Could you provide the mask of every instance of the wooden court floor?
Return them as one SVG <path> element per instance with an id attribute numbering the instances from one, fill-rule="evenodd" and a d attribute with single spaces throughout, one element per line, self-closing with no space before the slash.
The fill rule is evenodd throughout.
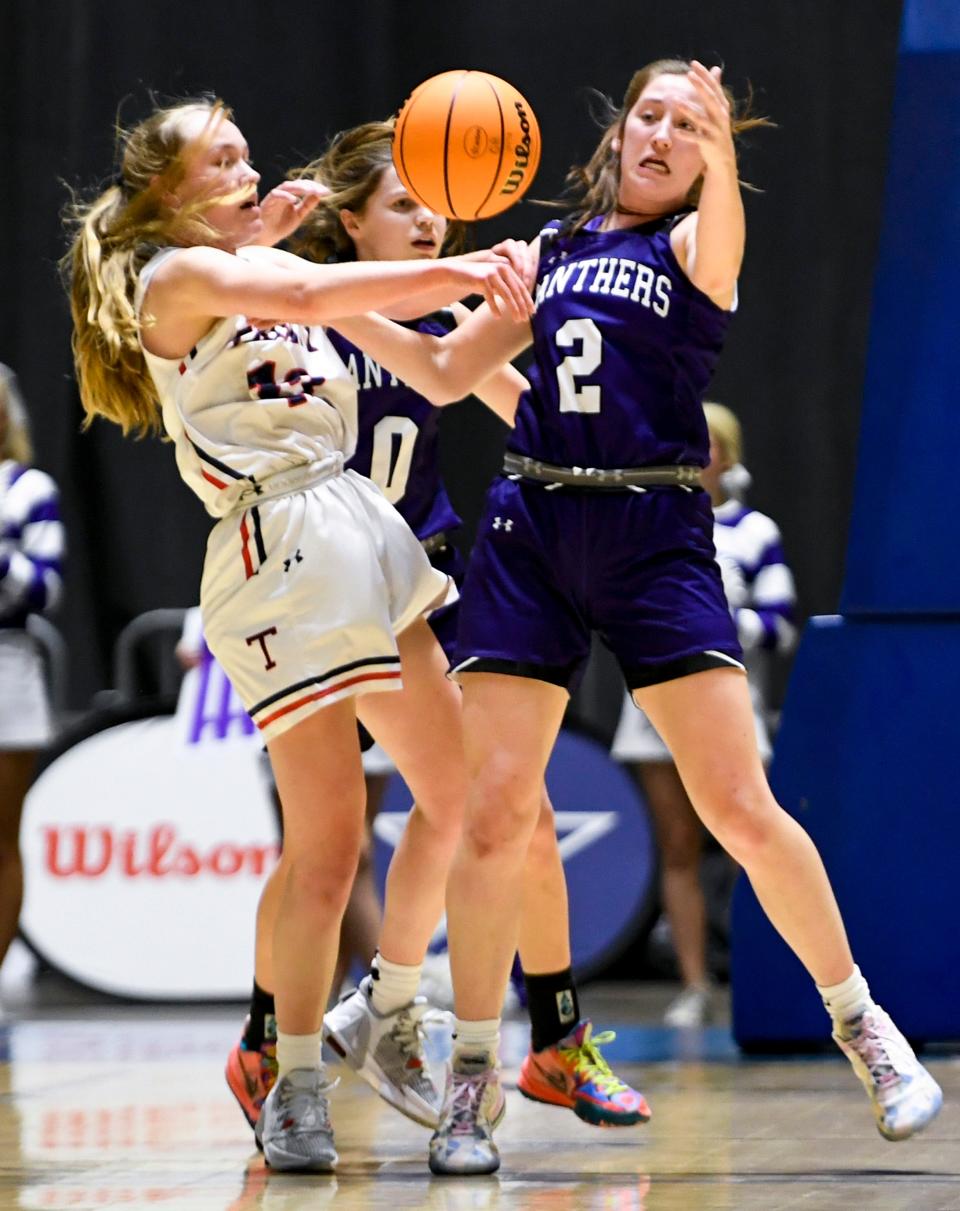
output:
<path id="1" fill-rule="evenodd" d="M 508 1114 L 498 1134 L 504 1164 L 496 1178 L 432 1179 L 425 1164 L 426 1131 L 400 1117 L 346 1071 L 331 1103 L 341 1161 L 336 1177 L 267 1174 L 222 1079 L 222 1062 L 237 1033 L 242 1010 L 147 1009 L 85 1004 L 20 1012 L 0 1027 L 0 1209 L 193 1208 L 215 1211 L 300 1211 L 423 1208 L 440 1211 L 960 1211 L 960 1058 L 945 1052 L 929 1061 L 948 1098 L 942 1115 L 926 1134 L 906 1143 L 888 1144 L 877 1134 L 865 1099 L 843 1058 L 750 1060 L 738 1057 L 723 1026 L 687 1038 L 637 1021 L 629 986 L 618 985 L 615 995 L 587 1005 L 598 1024 L 621 1032 L 609 1051 L 619 1070 L 645 1090 L 655 1113 L 650 1125 L 617 1131 L 591 1129 L 568 1112 L 531 1103 L 509 1091 Z M 524 1026 L 518 1022 L 505 1030 L 506 1083 L 512 1087 L 525 1044 Z"/>

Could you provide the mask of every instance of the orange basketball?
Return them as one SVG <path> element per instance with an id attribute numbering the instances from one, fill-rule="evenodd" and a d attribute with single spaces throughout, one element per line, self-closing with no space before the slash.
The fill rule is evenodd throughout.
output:
<path id="1" fill-rule="evenodd" d="M 510 83 L 483 71 L 457 70 L 433 76 L 414 89 L 397 118 L 393 150 L 394 163 L 401 181 L 410 194 L 432 210 L 452 219 L 473 220 L 495 216 L 522 198 L 536 174 L 540 157 L 540 135 L 538 123 L 528 102 Z"/>

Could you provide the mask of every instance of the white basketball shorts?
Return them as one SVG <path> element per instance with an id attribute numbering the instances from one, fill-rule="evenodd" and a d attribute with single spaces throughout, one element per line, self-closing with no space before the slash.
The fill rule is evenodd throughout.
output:
<path id="1" fill-rule="evenodd" d="M 201 587 L 201 607 L 206 641 L 266 740 L 273 739 L 319 709 L 350 696 L 402 688 L 397 636 L 447 591 L 447 577 L 432 568 L 417 539 L 396 510 L 370 481 L 349 470 L 291 495 L 270 499 L 220 520 L 210 534 Z"/>

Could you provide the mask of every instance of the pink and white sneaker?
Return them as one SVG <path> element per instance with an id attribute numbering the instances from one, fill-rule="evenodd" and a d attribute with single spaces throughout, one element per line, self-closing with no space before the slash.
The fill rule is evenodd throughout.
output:
<path id="1" fill-rule="evenodd" d="M 936 1116 L 942 1106 L 942 1091 L 934 1079 L 920 1063 L 907 1041 L 883 1009 L 874 1004 L 859 1020 L 846 1024 L 849 1038 L 834 1031 L 833 1038 L 849 1060 L 870 1097 L 879 1132 L 889 1141 L 905 1140 L 927 1126 Z"/>

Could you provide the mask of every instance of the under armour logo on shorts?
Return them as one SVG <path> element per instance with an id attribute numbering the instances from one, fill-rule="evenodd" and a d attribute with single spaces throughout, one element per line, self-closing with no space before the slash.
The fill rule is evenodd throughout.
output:
<path id="1" fill-rule="evenodd" d="M 299 547 L 293 556 L 284 560 L 284 571 L 289 572 L 291 567 L 294 562 L 298 563 L 303 561 L 303 559 Z"/>
<path id="2" fill-rule="evenodd" d="M 514 523 L 512 519 L 503 519 L 498 515 L 493 520 L 492 525 L 495 530 L 503 529 L 507 532 L 511 531 Z"/>

